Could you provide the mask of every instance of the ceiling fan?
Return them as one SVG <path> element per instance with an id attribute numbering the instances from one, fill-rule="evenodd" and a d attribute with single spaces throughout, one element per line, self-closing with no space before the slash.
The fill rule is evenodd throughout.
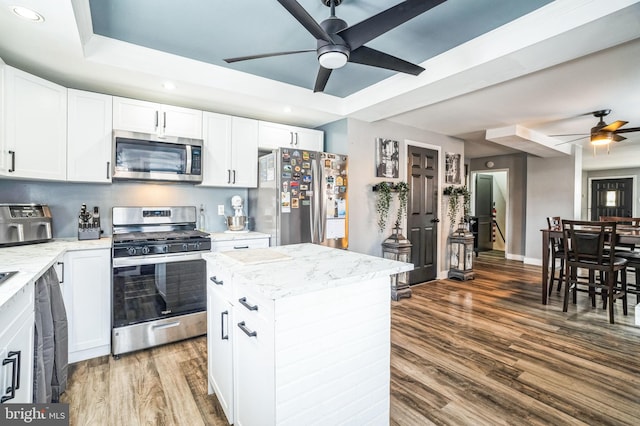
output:
<path id="1" fill-rule="evenodd" d="M 333 69 L 340 68 L 348 62 L 357 63 L 415 75 L 421 74 L 424 68 L 383 52 L 364 46 L 364 44 L 440 4 L 447 0 L 406 0 L 379 13 L 357 24 L 350 26 L 343 20 L 335 16 L 335 7 L 341 4 L 343 0 L 319 0 L 326 6 L 331 8 L 330 17 L 318 24 L 296 0 L 279 0 L 277 1 L 317 39 L 317 48 L 313 49 L 279 52 L 237 57 L 224 59 L 227 63 L 307 52 L 317 52 L 319 67 L 314 87 L 314 92 L 323 92 Z"/>
<path id="2" fill-rule="evenodd" d="M 607 145 L 614 141 L 619 142 L 625 140 L 626 138 L 618 134 L 640 131 L 640 127 L 621 129 L 621 127 L 627 124 L 627 121 L 618 120 L 610 124 L 606 124 L 603 119 L 606 116 L 612 111 L 609 109 L 590 112 L 584 115 L 592 114 L 595 118 L 600 118 L 596 126 L 592 127 L 589 134 L 572 134 L 550 135 L 553 136 L 581 136 L 579 138 L 563 142 L 557 145 L 569 143 L 588 137 L 590 138 L 590 143 L 595 146 L 602 145 Z"/>

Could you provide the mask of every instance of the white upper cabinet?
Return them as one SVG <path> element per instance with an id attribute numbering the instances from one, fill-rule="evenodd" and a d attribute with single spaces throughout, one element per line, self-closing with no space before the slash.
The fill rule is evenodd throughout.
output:
<path id="1" fill-rule="evenodd" d="M 72 89 L 68 89 L 68 129 L 67 152 L 67 181 L 105 183 L 111 182 L 111 175 L 110 168 L 112 149 L 112 96 Z"/>
<path id="2" fill-rule="evenodd" d="M 258 148 L 264 150 L 271 150 L 281 148 L 289 148 L 313 151 L 323 151 L 324 147 L 324 132 L 319 130 L 310 129 L 262 121 L 259 121 L 259 137 Z"/>
<path id="3" fill-rule="evenodd" d="M 258 126 L 258 121 L 250 119 L 207 112 L 203 112 L 203 121 L 204 150 L 203 157 L 203 177 L 202 186 L 245 187 L 257 187 Z"/>
<path id="4" fill-rule="evenodd" d="M 53 180 L 66 180 L 67 102 L 67 89 L 61 86 L 9 66 L 2 64 L 2 120 L 0 128 L 0 145 L 1 151 L 0 174 L 8 177 Z"/>
<path id="5" fill-rule="evenodd" d="M 202 111 L 132 99 L 117 97 L 113 97 L 113 129 L 153 134 L 160 136 L 172 136 L 198 139 L 202 139 Z"/>

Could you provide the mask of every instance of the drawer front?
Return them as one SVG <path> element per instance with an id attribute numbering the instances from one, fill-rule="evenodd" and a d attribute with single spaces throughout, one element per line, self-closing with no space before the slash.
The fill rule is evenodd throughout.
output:
<path id="1" fill-rule="evenodd" d="M 239 239 L 228 241 L 216 241 L 212 242 L 212 246 L 211 250 L 215 252 L 259 248 L 265 248 L 269 247 L 269 238 L 258 238 L 254 239 Z"/>

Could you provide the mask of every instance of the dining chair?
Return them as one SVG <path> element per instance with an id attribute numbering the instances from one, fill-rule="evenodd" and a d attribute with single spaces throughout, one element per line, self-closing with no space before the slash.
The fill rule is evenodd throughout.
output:
<path id="1" fill-rule="evenodd" d="M 626 279 L 618 287 L 616 284 L 616 276 L 619 271 L 625 272 L 627 260 L 612 255 L 609 249 L 611 242 L 616 242 L 616 222 L 562 220 L 563 240 L 565 255 L 565 285 L 563 307 L 563 313 L 568 311 L 569 292 L 572 292 L 573 303 L 577 303 L 577 291 L 588 291 L 593 306 L 595 307 L 595 297 L 599 290 L 603 300 L 603 309 L 609 309 L 609 323 L 614 324 L 614 304 L 617 299 L 622 299 L 623 314 L 627 316 Z M 585 269 L 589 272 L 587 277 L 578 277 L 578 269 Z M 596 280 L 596 271 L 599 276 Z M 582 287 L 587 286 L 586 290 Z"/>
<path id="2" fill-rule="evenodd" d="M 623 258 L 627 260 L 627 271 L 633 270 L 635 278 L 634 283 L 627 283 L 627 273 L 621 273 L 621 286 L 623 280 L 625 285 L 626 283 L 627 293 L 636 295 L 636 304 L 640 303 L 640 247 L 633 245 L 622 245 L 616 242 L 615 249 L 615 257 Z M 633 227 L 640 228 L 640 218 L 622 218 Z"/>
<path id="3" fill-rule="evenodd" d="M 560 292 L 564 276 L 564 250 L 562 238 L 558 237 L 550 237 L 551 262 L 551 269 L 550 280 L 548 290 L 548 295 L 552 295 L 553 286 L 554 282 L 557 282 L 557 291 Z M 548 230 L 561 230 L 561 218 L 559 217 L 547 217 Z M 560 262 L 559 275 L 557 278 L 555 272 L 556 268 L 556 264 L 559 259 Z"/>

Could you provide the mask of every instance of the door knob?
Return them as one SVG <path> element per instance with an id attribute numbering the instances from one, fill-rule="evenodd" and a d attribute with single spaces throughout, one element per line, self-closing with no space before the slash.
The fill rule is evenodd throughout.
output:
<path id="1" fill-rule="evenodd" d="M 439 218 L 435 218 L 431 220 L 431 223 L 439 223 L 440 221 L 440 219 Z"/>

